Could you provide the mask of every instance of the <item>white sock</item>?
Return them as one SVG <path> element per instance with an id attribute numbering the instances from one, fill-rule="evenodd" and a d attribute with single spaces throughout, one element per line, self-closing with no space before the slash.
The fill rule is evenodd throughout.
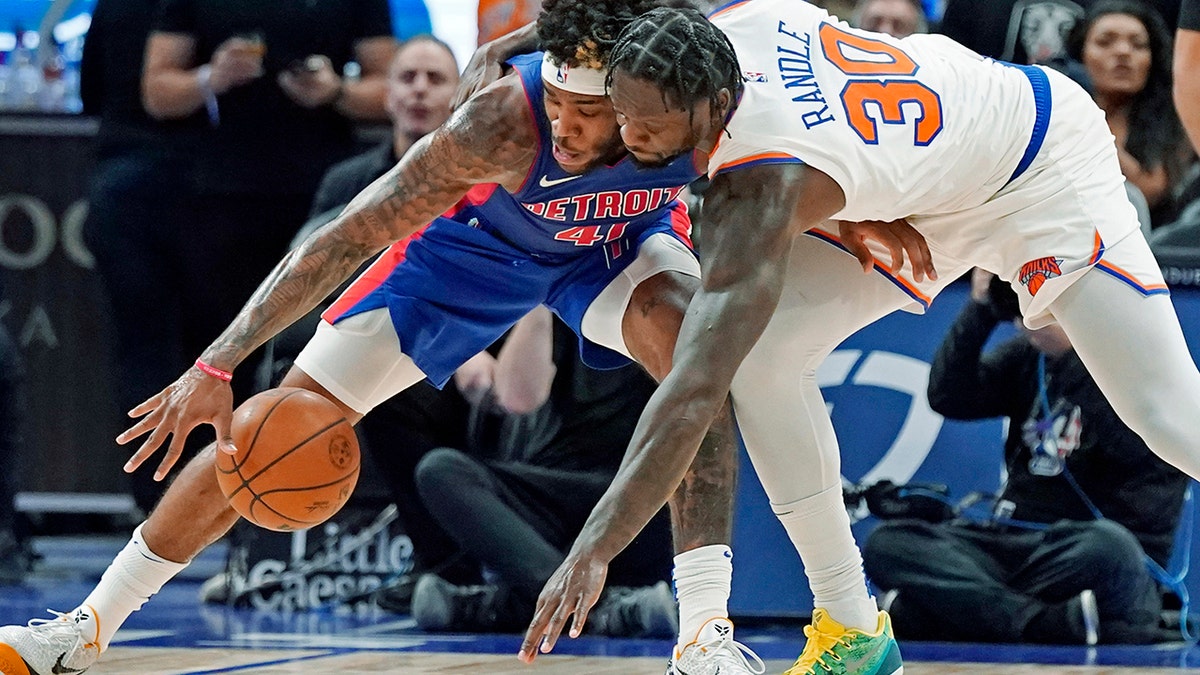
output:
<path id="1" fill-rule="evenodd" d="M 868 594 L 860 552 L 853 537 L 840 486 L 834 486 L 815 495 L 787 504 L 772 504 L 773 509 L 799 553 L 814 596 L 814 605 L 827 611 L 830 617 L 844 626 L 871 633 L 877 629 L 878 611 L 874 599 Z"/>
<path id="2" fill-rule="evenodd" d="M 90 607 L 94 613 L 101 650 L 106 649 L 112 638 L 124 622 L 171 579 L 186 567 L 188 563 L 177 563 L 166 560 L 153 553 L 144 542 L 141 535 L 142 525 L 138 525 L 130 541 L 117 555 L 102 576 L 101 580 L 81 605 Z"/>
<path id="3" fill-rule="evenodd" d="M 731 587 L 732 567 L 732 552 L 728 545 L 708 545 L 676 555 L 674 559 L 674 585 L 680 613 L 678 650 L 682 650 L 685 645 L 695 640 L 701 627 L 712 618 L 729 616 L 727 605 Z"/>

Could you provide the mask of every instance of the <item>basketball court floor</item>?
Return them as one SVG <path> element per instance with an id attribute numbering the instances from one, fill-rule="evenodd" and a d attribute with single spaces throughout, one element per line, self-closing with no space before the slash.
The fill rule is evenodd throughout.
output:
<path id="1" fill-rule="evenodd" d="M 99 663 L 87 672 L 97 675 L 195 675 L 225 673 L 268 674 L 290 673 L 351 675 L 359 673 L 464 674 L 556 673 L 566 675 L 656 675 L 663 672 L 669 641 L 590 638 L 563 639 L 553 655 L 540 657 L 532 667 L 515 659 L 520 636 L 430 635 L 418 631 L 409 618 L 369 609 L 358 612 L 331 610 L 282 614 L 201 604 L 196 600 L 200 582 L 223 568 L 224 553 L 219 545 L 207 551 L 128 623 Z M 1007 646 L 902 642 L 906 675 L 1050 675 L 1123 675 L 1200 672 L 1200 649 L 1182 643 L 1145 648 L 1123 647 L 1086 648 Z M 71 610 L 85 595 L 124 541 L 114 537 L 55 537 L 36 540 L 35 546 L 43 558 L 35 575 L 21 587 L 0 587 L 0 624 L 23 623 L 31 617 L 47 617 L 46 609 Z M 738 637 L 767 661 L 767 673 L 782 673 L 804 645 L 800 624 L 766 627 L 742 625 Z"/>

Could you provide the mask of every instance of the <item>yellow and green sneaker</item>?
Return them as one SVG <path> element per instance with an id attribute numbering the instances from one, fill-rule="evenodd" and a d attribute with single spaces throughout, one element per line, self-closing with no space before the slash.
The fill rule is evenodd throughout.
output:
<path id="1" fill-rule="evenodd" d="M 890 618 L 886 612 L 879 612 L 877 628 L 873 634 L 847 628 L 831 618 L 824 609 L 814 609 L 812 624 L 804 628 L 808 641 L 802 653 L 794 665 L 786 671 L 783 675 L 902 675 L 903 667 L 899 649 L 893 635 Z"/>

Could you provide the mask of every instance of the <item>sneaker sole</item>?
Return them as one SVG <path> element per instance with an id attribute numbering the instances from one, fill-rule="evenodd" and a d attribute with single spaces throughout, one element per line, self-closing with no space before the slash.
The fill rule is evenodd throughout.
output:
<path id="1" fill-rule="evenodd" d="M 453 616 L 453 611 L 440 586 L 438 580 L 431 577 L 422 577 L 414 587 L 410 609 L 412 618 L 422 630 L 433 631 L 445 631 L 451 628 Z"/>
<path id="2" fill-rule="evenodd" d="M 24 660 L 11 646 L 4 644 L 0 644 L 0 673 L 7 675 L 37 675 L 28 665 Z"/>

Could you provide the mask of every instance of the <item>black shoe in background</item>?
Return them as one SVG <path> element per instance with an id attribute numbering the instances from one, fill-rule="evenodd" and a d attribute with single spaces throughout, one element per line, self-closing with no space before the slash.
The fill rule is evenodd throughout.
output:
<path id="1" fill-rule="evenodd" d="M 678 608 L 670 585 L 664 580 L 653 586 L 637 587 L 610 587 L 589 614 L 587 627 L 590 631 L 596 634 L 612 637 L 645 638 L 651 637 L 672 638 L 678 635 Z"/>
<path id="2" fill-rule="evenodd" d="M 412 599 L 412 617 L 421 629 L 431 631 L 489 631 L 496 620 L 495 606 L 499 588 L 491 585 L 478 585 L 460 586 L 452 584 L 434 574 L 422 574 L 414 587 Z"/>
<path id="3" fill-rule="evenodd" d="M 482 581 L 478 565 L 462 552 L 458 552 L 436 565 L 422 569 L 415 569 L 394 579 L 375 591 L 373 597 L 377 605 L 385 611 L 406 615 L 411 613 L 412 595 L 418 580 L 425 574 L 434 574 L 456 585 L 474 585 Z"/>
<path id="4" fill-rule="evenodd" d="M 376 590 L 373 596 L 376 604 L 385 611 L 393 613 L 406 615 L 411 613 L 413 591 L 421 575 L 417 573 L 410 573 L 402 575 L 387 585 Z"/>

